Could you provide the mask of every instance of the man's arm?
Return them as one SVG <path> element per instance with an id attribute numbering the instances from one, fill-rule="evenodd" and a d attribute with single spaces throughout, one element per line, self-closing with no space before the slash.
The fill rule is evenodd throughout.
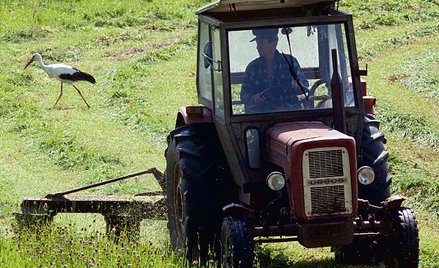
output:
<path id="1" fill-rule="evenodd" d="M 283 57 L 288 67 L 289 72 L 291 76 L 291 87 L 296 91 L 298 91 L 297 94 L 304 94 L 308 99 L 308 95 L 309 91 L 308 88 L 309 84 L 304 74 L 303 73 L 299 63 L 296 58 L 291 55 L 286 55 L 286 54 L 282 52 L 281 54 Z"/>
<path id="2" fill-rule="evenodd" d="M 298 61 L 295 57 L 291 57 L 293 58 L 293 64 L 294 68 L 293 68 L 296 74 L 296 76 L 298 80 L 297 82 L 300 83 L 302 87 L 307 88 L 309 87 L 309 83 L 306 78 Z"/>
<path id="3" fill-rule="evenodd" d="M 241 101 L 246 104 L 248 104 L 252 103 L 252 98 L 255 93 L 255 86 L 253 82 L 251 81 L 254 81 L 254 75 L 250 63 L 246 68 L 244 75 L 244 77 L 241 89 Z"/>

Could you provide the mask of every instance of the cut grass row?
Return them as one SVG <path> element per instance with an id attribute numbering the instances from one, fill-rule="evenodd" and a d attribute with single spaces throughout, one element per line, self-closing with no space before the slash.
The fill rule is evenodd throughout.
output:
<path id="1" fill-rule="evenodd" d="M 14 43 L 47 36 L 78 31 L 86 31 L 95 28 L 113 28 L 146 27 L 152 29 L 173 30 L 180 25 L 192 24 L 196 24 L 196 18 L 193 14 L 195 9 L 205 4 L 206 1 L 183 0 L 165 3 L 157 0 L 117 1 L 66 1 L 61 5 L 56 1 L 28 1 L 24 0 L 18 1 L 5 0 L 0 3 L 0 16 L 3 22 L 0 26 L 0 42 L 3 41 Z"/>
<path id="2" fill-rule="evenodd" d="M 435 68 L 434 64 L 420 60 L 431 51 L 435 53 L 439 39 L 439 33 L 407 46 L 402 47 L 398 49 L 398 57 L 393 57 L 394 53 L 390 50 L 381 54 L 382 58 L 374 60 L 370 76 L 377 78 L 369 81 L 372 94 L 379 96 L 378 111 L 378 116 L 382 121 L 382 127 L 388 135 L 388 149 L 391 153 L 390 167 L 394 180 L 393 189 L 410 197 L 410 202 L 420 209 L 425 209 L 439 216 L 439 149 L 439 102 L 437 98 L 425 96 L 414 87 L 410 87 L 402 80 L 394 80 L 402 74 L 410 79 L 421 76 L 429 77 L 433 70 L 426 73 L 418 72 L 427 69 L 426 67 Z M 433 95 L 439 93 L 439 85 L 434 82 L 434 77 L 430 76 L 425 90 L 431 91 Z M 407 67 L 412 67 L 411 71 L 407 71 Z"/>

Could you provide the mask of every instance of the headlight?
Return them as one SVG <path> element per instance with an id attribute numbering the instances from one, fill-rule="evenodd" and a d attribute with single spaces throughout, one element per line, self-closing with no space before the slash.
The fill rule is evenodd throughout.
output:
<path id="1" fill-rule="evenodd" d="M 375 177 L 375 175 L 374 171 L 371 167 L 367 166 L 362 166 L 364 167 L 359 168 L 357 172 L 358 181 L 362 184 L 364 185 L 368 185 L 370 184 L 374 181 Z"/>
<path id="2" fill-rule="evenodd" d="M 271 173 L 267 176 L 267 183 L 270 189 L 277 191 L 281 190 L 285 185 L 285 179 L 282 173 L 276 171 Z"/>

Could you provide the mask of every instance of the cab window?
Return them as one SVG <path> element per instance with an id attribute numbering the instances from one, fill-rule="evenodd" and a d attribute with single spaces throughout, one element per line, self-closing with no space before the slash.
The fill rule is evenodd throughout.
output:
<path id="1" fill-rule="evenodd" d="M 346 107 L 355 106 L 351 80 L 351 73 L 347 48 L 346 36 L 343 24 L 330 24 L 328 25 L 302 26 L 295 27 L 286 25 L 275 27 L 265 27 L 234 30 L 228 31 L 229 51 L 230 88 L 232 99 L 232 111 L 234 115 L 296 111 L 332 108 L 330 81 L 333 73 L 331 51 L 333 49 L 337 50 L 338 72 L 341 78 L 344 95 L 344 102 Z"/>

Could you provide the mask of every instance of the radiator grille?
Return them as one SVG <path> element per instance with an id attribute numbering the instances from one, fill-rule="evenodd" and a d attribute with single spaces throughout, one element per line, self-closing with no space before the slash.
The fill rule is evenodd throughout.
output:
<path id="1" fill-rule="evenodd" d="M 325 151 L 317 151 L 309 152 L 309 170 L 311 179 L 317 178 L 334 177 L 338 177 L 343 176 L 343 165 L 342 150 L 327 150 Z"/>
<path id="2" fill-rule="evenodd" d="M 303 180 L 304 192 L 305 212 L 306 216 L 311 216 L 315 217 L 329 215 L 344 215 L 352 213 L 353 209 L 352 202 L 352 189 L 350 171 L 349 154 L 347 149 L 343 147 L 328 147 L 324 148 L 314 148 L 306 150 L 303 155 Z"/>
<path id="3" fill-rule="evenodd" d="M 311 188 L 311 202 L 312 206 L 311 211 L 312 214 L 318 214 L 340 212 L 346 212 L 344 186 L 342 185 L 338 185 L 336 186 L 314 187 Z"/>

